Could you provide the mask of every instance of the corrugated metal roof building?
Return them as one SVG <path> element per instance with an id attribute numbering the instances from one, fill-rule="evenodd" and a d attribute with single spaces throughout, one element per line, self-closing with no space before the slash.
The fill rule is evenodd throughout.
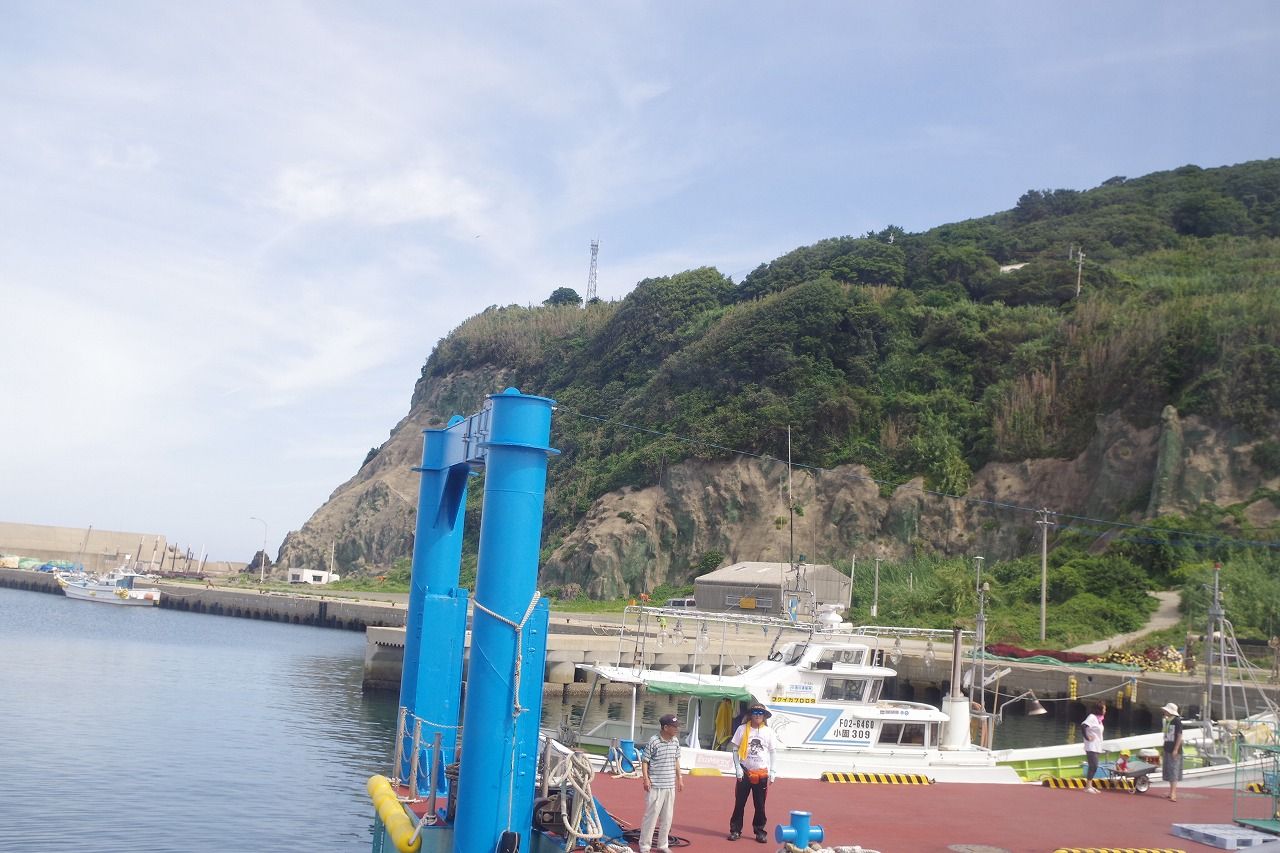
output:
<path id="1" fill-rule="evenodd" d="M 793 569 L 790 564 L 773 562 L 740 562 L 695 578 L 695 594 L 697 609 L 712 612 L 749 612 L 765 615 L 776 615 L 789 612 L 793 591 L 807 588 L 815 594 L 817 608 L 825 604 L 844 604 L 848 600 L 849 578 L 830 565 L 800 564 Z M 805 595 L 797 605 L 807 610 L 809 604 Z"/>

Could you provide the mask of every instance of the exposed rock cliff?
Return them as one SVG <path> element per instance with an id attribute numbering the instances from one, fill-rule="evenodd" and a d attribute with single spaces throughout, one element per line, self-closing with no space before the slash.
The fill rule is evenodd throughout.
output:
<path id="1" fill-rule="evenodd" d="M 819 473 L 796 467 L 789 479 L 798 514 L 787 518 L 787 465 L 775 460 L 688 461 L 668 467 L 657 485 L 609 493 L 598 500 L 544 561 L 543 584 L 578 583 L 594 596 L 615 596 L 651 589 L 664 582 L 686 583 L 694 566 L 714 551 L 727 560 L 786 560 L 791 553 L 824 562 L 858 555 L 894 559 L 918 553 L 978 554 L 995 560 L 1026 552 L 1036 537 L 1035 515 L 1022 508 L 1046 507 L 1058 513 L 1092 518 L 1137 520 L 1157 512 L 1188 512 L 1204 501 L 1243 505 L 1250 524 L 1270 524 L 1280 516 L 1280 509 L 1267 497 L 1253 499 L 1259 488 L 1280 489 L 1280 478 L 1265 479 L 1250 461 L 1250 448 L 1235 431 L 1221 429 L 1193 417 L 1184 421 L 1169 407 L 1160 426 L 1137 429 L 1115 413 L 1098 420 L 1091 444 L 1075 459 L 1041 459 L 989 464 L 976 473 L 964 501 L 927 492 L 919 479 L 900 486 L 886 499 L 865 468 L 850 465 Z M 416 504 L 422 428 L 442 426 L 448 413 L 478 409 L 484 395 L 501 389 L 504 377 L 490 373 L 453 375 L 443 382 L 419 383 L 410 414 L 398 424 L 389 439 L 352 479 L 340 486 L 303 528 L 287 537 L 278 562 L 285 566 L 325 566 L 333 541 L 339 570 L 385 567 L 411 553 Z"/>
<path id="2" fill-rule="evenodd" d="M 283 542 L 277 566 L 327 568 L 332 548 L 338 572 L 389 567 L 398 559 L 412 554 L 418 494 L 419 475 L 412 469 L 421 463 L 423 429 L 443 427 L 451 413 L 476 411 L 486 395 L 503 389 L 503 374 L 488 370 L 482 372 L 453 374 L 444 381 L 418 382 L 408 415 L 397 424 L 388 439 L 351 479 L 340 485 L 299 531 L 291 532 Z"/>

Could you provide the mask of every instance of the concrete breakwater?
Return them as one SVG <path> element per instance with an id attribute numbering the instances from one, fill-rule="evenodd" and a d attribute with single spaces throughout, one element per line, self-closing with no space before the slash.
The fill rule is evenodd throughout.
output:
<path id="1" fill-rule="evenodd" d="M 158 581 L 150 584 L 161 591 L 160 607 L 203 614 L 255 619 L 359 631 L 372 627 L 403 627 L 406 617 L 405 607 L 392 602 L 368 601 L 329 596 L 199 586 Z M 0 586 L 62 595 L 56 580 L 52 573 L 0 568 Z"/>
<path id="2" fill-rule="evenodd" d="M 1130 730 L 1147 731 L 1158 729 L 1161 707 L 1170 701 L 1177 704 L 1188 718 L 1197 717 L 1205 698 L 1203 676 L 1036 663 L 986 658 L 983 672 L 991 681 L 983 694 L 988 711 L 1013 713 L 1020 709 L 1014 698 L 1033 690 L 1051 717 L 1072 723 L 1083 719 L 1094 702 L 1105 702 L 1112 720 Z M 575 688 L 577 663 L 634 662 L 637 653 L 633 643 L 620 643 L 617 624 L 596 624 L 555 614 L 550 627 L 544 682 L 547 690 L 557 690 L 568 696 Z M 760 640 L 711 645 L 707 651 L 698 654 L 689 641 L 678 647 L 657 648 L 651 636 L 639 655 L 644 666 L 655 670 L 733 674 L 766 657 L 770 643 Z M 902 658 L 893 666 L 899 674 L 886 682 L 884 697 L 924 702 L 937 706 L 950 687 L 951 663 L 949 649 L 930 655 L 924 642 L 904 639 L 901 644 Z M 404 629 L 370 629 L 367 633 L 364 686 L 368 690 L 399 690 L 403 655 Z M 1263 687 L 1273 700 L 1280 700 L 1280 684 Z M 961 667 L 966 670 L 973 664 L 967 650 Z M 1256 697 L 1250 701 L 1251 711 L 1262 710 Z M 1214 718 L 1223 716 L 1215 703 Z"/>
<path id="3" fill-rule="evenodd" d="M 619 625 L 556 614 L 549 625 L 547 658 L 544 670 L 544 684 L 553 687 L 561 687 L 575 683 L 578 663 L 614 663 L 620 660 L 632 661 L 635 654 L 634 643 L 619 643 Z M 743 669 L 764 658 L 770 646 L 767 642 L 734 643 L 699 653 L 691 640 L 678 647 L 654 648 L 653 638 L 648 638 L 649 650 L 642 652 L 644 664 L 650 669 L 717 674 Z M 405 636 L 404 628 L 370 628 L 366 633 L 367 640 L 363 683 L 365 690 L 398 690 L 400 686 Z M 468 630 L 465 646 L 469 649 L 470 635 Z"/>
<path id="4" fill-rule="evenodd" d="M 363 684 L 367 690 L 399 690 L 403 657 L 405 606 L 395 602 L 363 601 L 324 596 L 213 588 L 158 582 L 162 595 L 161 606 L 191 612 L 353 630 L 367 630 Z M 1086 703 L 1105 701 L 1112 712 L 1145 729 L 1159 719 L 1159 707 L 1168 702 L 1176 702 L 1188 717 L 1197 716 L 1205 697 L 1203 676 L 1033 664 L 1018 661 L 986 660 L 985 673 L 1010 670 L 987 689 L 988 710 L 997 711 L 999 703 L 1032 689 L 1051 715 L 1067 720 L 1083 719 Z M 620 643 L 617 617 L 590 617 L 555 613 L 550 623 L 544 681 L 550 688 L 563 688 L 577 681 L 577 663 L 634 661 L 635 645 Z M 645 667 L 670 671 L 728 673 L 748 667 L 769 653 L 767 641 L 713 642 L 708 652 L 696 653 L 691 642 L 659 649 L 650 637 L 641 657 Z M 905 639 L 897 677 L 886 684 L 886 696 L 936 703 L 949 687 L 950 668 L 949 653 L 941 649 L 930 659 L 921 643 Z M 47 573 L 0 568 L 0 586 L 61 594 L 54 577 Z M 1280 699 L 1280 685 L 1266 686 L 1273 700 Z"/>

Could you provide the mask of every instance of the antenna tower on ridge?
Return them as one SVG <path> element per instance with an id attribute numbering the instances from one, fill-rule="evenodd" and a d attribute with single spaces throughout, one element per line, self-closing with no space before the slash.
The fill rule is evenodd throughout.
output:
<path id="1" fill-rule="evenodd" d="M 590 244 L 591 254 L 589 272 L 585 300 L 588 303 L 597 297 L 597 261 L 599 246 L 599 239 L 593 239 Z"/>

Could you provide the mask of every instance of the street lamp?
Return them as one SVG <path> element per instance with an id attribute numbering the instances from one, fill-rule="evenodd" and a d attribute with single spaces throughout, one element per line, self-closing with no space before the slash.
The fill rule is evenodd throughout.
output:
<path id="1" fill-rule="evenodd" d="M 265 521 L 256 517 L 250 517 L 250 520 L 257 521 L 263 525 L 263 541 L 260 564 L 260 584 L 265 583 L 265 565 L 267 557 L 266 551 L 267 543 L 267 525 Z"/>
<path id="2" fill-rule="evenodd" d="M 1002 715 L 1003 711 L 1007 706 L 1024 698 L 1028 700 L 1025 705 L 1025 714 L 1028 716 L 1037 716 L 1047 714 L 1046 710 L 1036 697 L 1034 690 L 1027 690 L 999 705 L 996 715 L 998 721 L 1002 720 Z"/>

